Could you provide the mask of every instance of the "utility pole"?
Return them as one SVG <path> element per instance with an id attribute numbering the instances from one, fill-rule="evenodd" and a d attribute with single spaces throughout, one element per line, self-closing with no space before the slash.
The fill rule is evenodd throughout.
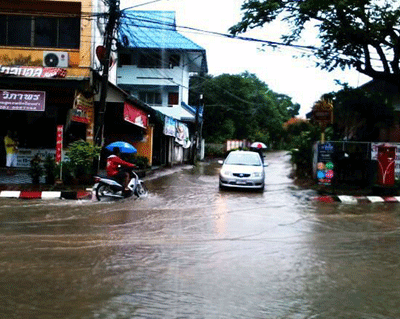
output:
<path id="1" fill-rule="evenodd" d="M 203 101 L 203 94 L 200 94 L 199 99 L 199 104 L 196 108 L 195 121 L 195 128 L 194 141 L 192 159 L 192 165 L 195 165 L 197 161 L 198 154 L 198 150 L 200 143 L 201 145 L 201 140 L 199 140 L 201 137 L 201 129 L 199 132 L 199 128 L 200 108 L 202 107 Z"/>
<path id="2" fill-rule="evenodd" d="M 117 26 L 120 16 L 120 0 L 109 0 L 109 11 L 108 15 L 109 17 L 105 31 L 105 35 L 104 44 L 105 52 L 104 56 L 101 60 L 102 67 L 101 88 L 100 99 L 99 104 L 99 111 L 97 119 L 97 127 L 95 135 L 95 143 L 101 147 L 103 143 L 104 131 L 104 125 L 106 106 L 106 102 L 108 87 L 108 80 L 110 63 L 111 55 L 111 51 L 112 43 L 115 31 L 115 27 Z"/>

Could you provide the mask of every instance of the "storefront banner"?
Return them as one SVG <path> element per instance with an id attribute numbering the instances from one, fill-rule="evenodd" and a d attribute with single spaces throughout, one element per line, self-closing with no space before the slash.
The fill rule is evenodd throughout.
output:
<path id="1" fill-rule="evenodd" d="M 170 117 L 166 116 L 165 115 L 164 131 L 164 135 L 166 135 L 174 137 L 176 136 L 176 120 Z"/>
<path id="2" fill-rule="evenodd" d="M 42 161 L 44 161 L 45 160 L 47 156 L 51 156 L 53 158 L 55 155 L 55 149 L 31 149 L 19 148 L 17 155 L 17 167 L 25 168 L 29 168 L 30 166 L 31 160 L 37 155 L 39 156 Z"/>
<path id="3" fill-rule="evenodd" d="M 65 78 L 67 74 L 67 70 L 62 68 L 50 67 L 46 67 L 24 66 L 4 66 L 0 65 L 0 75 L 6 75 L 22 77 L 45 78 Z"/>
<path id="4" fill-rule="evenodd" d="M 176 137 L 175 142 L 181 145 L 182 145 L 183 148 L 189 148 L 191 143 L 189 139 L 189 130 L 187 125 L 181 122 L 177 121 L 176 128 Z"/>
<path id="5" fill-rule="evenodd" d="M 93 123 L 94 119 L 93 120 L 94 112 L 93 110 L 94 106 L 94 101 L 93 97 L 89 98 L 84 97 L 83 93 L 77 92 L 75 95 L 74 103 L 73 107 L 71 120 L 77 122 L 88 124 Z"/>
<path id="6" fill-rule="evenodd" d="M 141 110 L 126 102 L 124 104 L 124 120 L 128 122 L 136 125 L 142 128 L 147 128 L 148 124 L 148 114 L 145 112 Z"/>
<path id="7" fill-rule="evenodd" d="M 8 110 L 15 111 L 13 110 L 26 111 L 45 111 L 45 92 L 41 91 L 27 91 L 5 90 L 0 90 L 0 110 Z"/>
<path id="8" fill-rule="evenodd" d="M 332 157 L 334 153 L 334 145 L 328 142 L 324 144 L 318 144 L 318 150 L 317 175 L 318 183 L 321 185 L 331 185 L 335 173 L 334 168 L 334 163 Z"/>

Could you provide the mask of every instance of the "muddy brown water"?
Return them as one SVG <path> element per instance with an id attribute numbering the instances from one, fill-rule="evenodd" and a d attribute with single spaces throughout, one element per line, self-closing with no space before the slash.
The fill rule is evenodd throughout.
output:
<path id="1" fill-rule="evenodd" d="M 265 192 L 220 191 L 218 187 L 218 163 L 200 163 L 195 169 L 189 166 L 176 169 L 173 174 L 155 175 L 145 181 L 151 193 L 146 199 L 101 203 L 89 201 L 32 200 L 0 199 L 0 318 L 276 318 L 399 318 L 400 257 L 399 204 L 390 203 L 364 204 L 321 203 L 313 201 L 314 191 L 297 188 L 289 177 L 290 165 L 288 156 L 283 152 L 267 154 L 268 163 Z"/>

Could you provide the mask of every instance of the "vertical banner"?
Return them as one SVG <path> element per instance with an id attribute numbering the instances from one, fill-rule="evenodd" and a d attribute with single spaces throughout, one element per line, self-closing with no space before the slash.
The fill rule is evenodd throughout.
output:
<path id="1" fill-rule="evenodd" d="M 334 176 L 334 166 L 332 158 L 334 151 L 334 145 L 328 142 L 328 143 L 318 145 L 318 154 L 317 173 L 317 177 L 319 185 L 331 185 L 332 180 Z"/>
<path id="2" fill-rule="evenodd" d="M 56 147 L 56 155 L 55 160 L 58 165 L 61 162 L 62 158 L 63 139 L 63 125 L 58 125 L 57 128 Z"/>

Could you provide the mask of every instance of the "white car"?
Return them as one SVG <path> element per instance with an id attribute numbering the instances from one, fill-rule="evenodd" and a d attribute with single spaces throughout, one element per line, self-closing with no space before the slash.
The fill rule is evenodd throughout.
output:
<path id="1" fill-rule="evenodd" d="M 219 185 L 221 189 L 233 187 L 236 188 L 243 188 L 264 190 L 265 173 L 264 168 L 268 164 L 264 164 L 259 153 L 250 151 L 231 151 L 224 161 L 219 161 L 222 166 L 219 176 Z"/>

